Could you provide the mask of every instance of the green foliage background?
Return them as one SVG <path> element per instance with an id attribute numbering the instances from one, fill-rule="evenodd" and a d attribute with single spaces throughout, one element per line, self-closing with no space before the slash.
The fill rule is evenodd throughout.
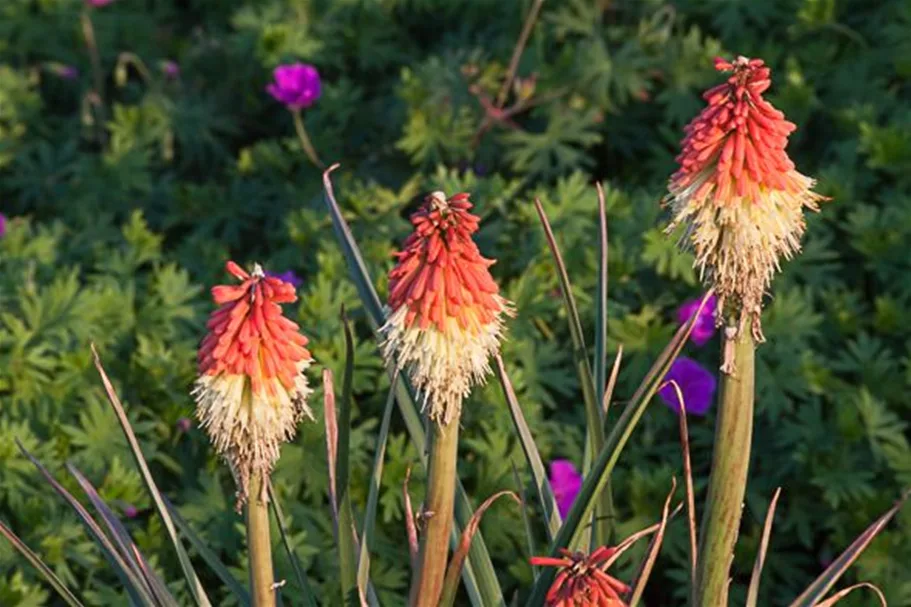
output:
<path id="1" fill-rule="evenodd" d="M 317 363 L 339 372 L 344 346 L 337 310 L 344 303 L 358 322 L 355 426 L 352 434 L 354 497 L 361 509 L 387 382 L 322 204 L 320 174 L 303 156 L 287 112 L 263 91 L 274 65 L 291 59 L 315 63 L 323 77 L 323 96 L 304 118 L 322 158 L 342 162 L 335 187 L 383 295 L 393 247 L 408 231 L 407 214 L 427 190 L 470 191 L 484 220 L 478 241 L 485 255 L 499 259 L 493 273 L 519 310 L 503 351 L 543 457 L 582 460 L 583 410 L 555 273 L 530 201 L 540 196 L 563 249 L 588 331 L 594 327 L 596 179 L 607 189 L 610 230 L 610 347 L 626 349 L 617 396 L 625 400 L 674 329 L 676 305 L 700 293 L 690 262 L 662 232 L 661 200 L 684 124 L 702 107 L 700 92 L 720 80 L 710 62 L 716 54 L 762 56 L 774 69 L 770 99 L 799 126 L 788 149 L 802 172 L 819 177 L 819 190 L 835 199 L 810 221 L 803 256 L 785 265 L 764 318 L 769 343 L 758 349 L 757 433 L 732 597 L 741 600 L 773 488 L 783 486 L 761 604 L 785 604 L 911 482 L 909 434 L 911 241 L 911 2 L 846 0 L 548 0 L 519 67 L 520 78 L 535 74 L 534 107 L 515 116 L 518 129 L 498 124 L 474 141 L 485 112 L 470 84 L 495 97 L 530 1 L 483 0 L 121 0 L 92 12 L 106 85 L 102 115 L 91 104 L 92 76 L 80 26 L 81 0 L 6 0 L 0 4 L 0 210 L 12 219 L 0 244 L 0 515 L 92 604 L 124 604 L 118 584 L 72 514 L 40 483 L 13 443 L 17 437 L 54 471 L 73 460 L 115 505 L 139 509 L 127 526 L 169 580 L 179 571 L 90 363 L 88 344 L 94 341 L 124 400 L 160 485 L 192 525 L 243 575 L 245 545 L 229 476 L 197 428 L 182 433 L 177 420 L 191 416 L 196 349 L 210 305 L 206 288 L 226 280 L 223 261 L 260 262 L 273 271 L 292 269 L 306 280 L 291 314 L 310 335 Z M 294 531 L 293 539 L 321 596 L 337 596 L 319 392 L 314 395 L 317 423 L 302 425 L 298 440 L 286 446 L 274 479 Z M 672 476 L 681 474 L 676 417 L 656 402 L 636 431 L 613 481 L 622 533 L 656 521 Z M 511 463 L 524 464 L 500 390 L 494 385 L 478 390 L 465 410 L 460 474 L 475 501 L 514 485 Z M 384 605 L 401 603 L 408 577 L 400 485 L 416 454 L 398 425 L 388 447 L 372 576 Z M 911 510 L 906 509 L 859 561 L 851 578 L 879 583 L 892 605 L 911 605 Z M 489 512 L 482 527 L 508 597 L 528 590 L 531 579 L 522 522 L 515 508 L 501 504 Z M 682 517 L 672 524 L 647 600 L 654 605 L 676 604 L 686 595 L 686 532 Z M 0 542 L 0 605 L 52 605 L 56 599 L 6 543 Z M 714 415 L 689 421 L 698 491 L 707 479 Z M 123 51 L 143 60 L 148 79 L 133 64 L 115 68 Z M 685 353 L 717 367 L 715 346 Z M 160 68 L 167 58 L 179 62 L 181 77 L 170 81 Z M 59 65 L 75 65 L 82 75 L 72 81 L 59 77 Z M 293 583 L 288 563 L 277 557 L 278 574 Z"/>

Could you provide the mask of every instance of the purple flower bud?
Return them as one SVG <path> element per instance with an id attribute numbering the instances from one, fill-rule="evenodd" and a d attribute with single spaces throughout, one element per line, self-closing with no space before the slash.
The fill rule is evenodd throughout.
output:
<path id="1" fill-rule="evenodd" d="M 277 278 L 285 282 L 290 283 L 297 290 L 303 283 L 303 279 L 299 278 L 292 270 L 288 270 L 282 273 L 265 272 L 266 275 L 275 278 Z"/>
<path id="2" fill-rule="evenodd" d="M 690 338 L 696 346 L 703 346 L 715 334 L 715 312 L 717 303 L 717 299 L 715 295 L 711 295 L 707 300 L 705 305 L 702 309 L 693 327 Z M 688 322 L 698 309 L 701 302 L 701 298 L 687 301 L 678 309 L 677 314 L 678 322 L 682 325 Z"/>
<path id="3" fill-rule="evenodd" d="M 275 68 L 273 73 L 274 81 L 265 88 L 273 97 L 291 110 L 296 111 L 310 106 L 321 96 L 321 86 L 319 74 L 314 66 L 301 63 L 296 63 L 288 65 L 282 65 Z"/>
<path id="4" fill-rule="evenodd" d="M 693 415 L 705 415 L 713 402 L 716 388 L 716 379 L 711 373 L 694 360 L 684 357 L 678 357 L 672 365 L 665 378 L 665 382 L 675 381 L 680 388 L 684 401 L 686 412 Z M 672 384 L 666 383 L 658 392 L 661 399 L 668 407 L 679 414 L 681 408 L 677 392 Z"/>
<path id="5" fill-rule="evenodd" d="M 178 419 L 175 425 L 178 432 L 182 433 L 186 433 L 192 428 L 192 422 L 189 418 L 183 417 Z"/>
<path id="6" fill-rule="evenodd" d="M 171 60 L 164 60 L 161 65 L 162 72 L 164 73 L 165 77 L 172 80 L 176 80 L 180 75 L 180 66 L 175 62 Z"/>
<path id="7" fill-rule="evenodd" d="M 560 515 L 565 518 L 572 506 L 581 488 L 582 482 L 582 476 L 570 460 L 562 459 L 556 459 L 551 462 L 549 468 L 549 478 Z"/>
<path id="8" fill-rule="evenodd" d="M 138 509 L 131 504 L 125 504 L 123 507 L 123 513 L 127 518 L 131 519 L 135 518 L 138 514 Z"/>

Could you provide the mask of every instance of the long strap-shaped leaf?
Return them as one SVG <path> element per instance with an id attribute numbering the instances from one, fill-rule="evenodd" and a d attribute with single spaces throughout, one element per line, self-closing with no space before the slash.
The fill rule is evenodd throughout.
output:
<path id="1" fill-rule="evenodd" d="M 585 409 L 589 453 L 593 455 L 601 452 L 604 445 L 604 417 L 601 405 L 603 391 L 596 391 L 584 337 L 582 326 L 567 270 L 550 224 L 540 200 L 535 199 L 535 206 L 544 231 L 546 240 L 557 268 L 561 289 L 569 323 L 570 334 L 573 345 L 573 355 L 579 377 Z M 608 487 L 598 495 L 599 504 L 596 511 L 597 517 L 593 530 L 593 540 L 598 545 L 603 545 L 609 541 L 613 524 L 613 505 L 610 491 Z M 606 282 L 602 287 L 606 296 Z M 589 474 L 590 470 L 584 470 L 584 474 Z"/>
<path id="2" fill-rule="evenodd" d="M 359 249 L 335 199 L 330 175 L 339 165 L 334 163 L 323 175 L 325 200 L 329 210 L 335 232 L 361 300 L 373 329 L 377 329 L 384 323 L 384 313 Z M 478 533 L 472 543 L 468 561 L 463 569 L 463 580 L 473 605 L 488 607 L 506 605 L 482 534 Z M 414 397 L 415 392 L 405 377 L 399 376 L 396 388 L 397 403 L 412 442 L 423 458 L 425 452 L 426 439 L 419 409 Z M 455 509 L 456 527 L 465 528 L 473 513 L 471 506 L 461 482 L 457 480 Z M 454 528 L 451 543 L 454 548 L 459 541 L 458 529 Z M 394 368 L 390 366 L 386 369 L 392 379 L 396 374 Z"/>
<path id="3" fill-rule="evenodd" d="M 36 568 L 66 603 L 71 607 L 82 607 L 84 606 L 42 559 L 35 553 L 10 529 L 0 520 L 0 532 L 12 545 L 21 554 Z"/>
<path id="4" fill-rule="evenodd" d="M 156 602 L 148 591 L 144 582 L 123 558 L 101 528 L 82 504 L 59 483 L 54 477 L 17 439 L 16 443 L 22 453 L 38 470 L 45 479 L 52 487 L 67 503 L 77 515 L 92 537 L 97 542 L 106 558 L 120 578 L 132 602 L 137 605 L 146 605 L 155 606 Z"/>
<path id="5" fill-rule="evenodd" d="M 831 564 L 789 607 L 813 607 L 825 596 L 838 580 L 902 507 L 911 494 L 911 490 L 905 492 L 895 504 L 872 524 L 837 558 Z"/>
<path id="6" fill-rule="evenodd" d="M 580 491 L 557 536 L 548 550 L 551 556 L 557 557 L 559 548 L 576 545 L 594 508 L 597 497 L 607 483 L 624 447 L 667 371 L 687 340 L 698 316 L 694 315 L 685 325 L 681 326 L 651 368 L 614 426 L 603 448 L 594 462 L 590 473 L 584 480 Z M 549 568 L 542 572 L 535 584 L 527 605 L 534 607 L 543 605 L 545 596 L 554 576 L 554 570 Z M 707 296 L 701 301 L 700 310 L 705 304 Z"/>
<path id="7" fill-rule="evenodd" d="M 276 494 L 270 482 L 268 489 L 269 495 L 269 502 L 276 520 L 277 525 L 279 529 L 282 542 L 300 587 L 301 599 L 307 607 L 317 607 L 317 604 L 305 572 L 296 553 L 291 545 L 288 535 L 284 516 Z"/>
<path id="8" fill-rule="evenodd" d="M 745 607 L 757 607 L 758 601 L 760 582 L 770 539 L 773 520 L 778 500 L 782 489 L 778 487 L 775 492 L 769 506 L 765 520 L 760 544 L 755 561 L 748 590 Z"/>
<path id="9" fill-rule="evenodd" d="M 212 607 L 209 599 L 178 536 L 176 528 L 171 518 L 144 457 L 137 439 L 123 407 L 102 365 L 93 343 L 91 347 L 95 366 L 101 377 L 106 393 L 123 431 L 140 472 L 174 547 L 190 591 L 199 607 Z"/>
<path id="10" fill-rule="evenodd" d="M 509 379 L 501 356 L 498 353 L 495 357 L 495 371 L 500 381 L 521 444 L 534 481 L 538 496 L 547 524 L 546 528 L 548 541 L 552 541 L 556 535 L 562 523 L 554 494 L 547 475 L 543 462 L 521 408 L 518 402 L 511 383 Z"/>

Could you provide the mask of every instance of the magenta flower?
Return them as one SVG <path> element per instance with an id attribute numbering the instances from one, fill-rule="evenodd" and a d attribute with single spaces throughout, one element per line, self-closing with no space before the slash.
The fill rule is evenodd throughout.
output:
<path id="1" fill-rule="evenodd" d="M 321 87 L 319 73 L 313 65 L 300 63 L 296 63 L 288 65 L 282 65 L 275 68 L 273 73 L 274 81 L 265 88 L 273 97 L 291 110 L 296 111 L 310 106 L 321 96 Z"/>
<path id="2" fill-rule="evenodd" d="M 6 233 L 7 227 L 7 220 L 6 216 L 0 213 L 0 238 L 4 237 Z"/>
<path id="3" fill-rule="evenodd" d="M 291 284 L 297 290 L 303 283 L 303 279 L 299 278 L 292 270 L 288 270 L 282 273 L 265 272 L 266 275 L 279 279 Z"/>
<path id="4" fill-rule="evenodd" d="M 694 360 L 684 357 L 678 357 L 672 365 L 664 379 L 667 383 L 657 392 L 666 405 L 678 414 L 681 408 L 677 393 L 670 381 L 675 381 L 679 386 L 682 393 L 687 413 L 694 415 L 705 415 L 713 402 L 716 388 L 716 380 L 713 374 L 707 370 Z"/>
<path id="5" fill-rule="evenodd" d="M 691 339 L 695 345 L 700 346 L 704 345 L 715 334 L 715 314 L 717 299 L 714 294 L 708 298 L 695 323 L 691 335 Z M 682 325 L 688 322 L 698 309 L 702 298 L 698 298 L 687 301 L 678 309 L 677 314 L 678 322 Z"/>
<path id="6" fill-rule="evenodd" d="M 127 518 L 131 519 L 135 518 L 138 514 L 138 509 L 134 505 L 130 504 L 125 504 L 123 508 L 123 513 Z"/>
<path id="7" fill-rule="evenodd" d="M 85 0 L 85 4 L 93 7 L 98 8 L 105 6 L 113 2 L 115 0 Z"/>
<path id="8" fill-rule="evenodd" d="M 549 479 L 557 504 L 560 517 L 565 518 L 580 490 L 582 483 L 582 476 L 571 461 L 566 459 L 556 459 L 551 462 L 549 468 Z"/>
<path id="9" fill-rule="evenodd" d="M 161 63 L 161 68 L 166 78 L 173 80 L 179 78 L 180 74 L 180 69 L 179 65 L 175 62 L 171 60 L 166 60 Z"/>

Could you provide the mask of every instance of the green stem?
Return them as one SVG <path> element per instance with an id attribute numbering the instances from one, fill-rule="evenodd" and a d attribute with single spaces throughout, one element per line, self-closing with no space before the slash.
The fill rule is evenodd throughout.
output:
<path id="1" fill-rule="evenodd" d="M 305 153 L 314 165 L 321 170 L 326 168 L 318 156 L 314 147 L 304 126 L 300 110 L 292 110 L 293 120 L 296 132 L 301 143 Z"/>
<path id="2" fill-rule="evenodd" d="M 450 539 L 453 523 L 455 488 L 456 481 L 459 420 L 457 419 L 444 426 L 434 424 L 430 444 L 430 451 L 427 492 L 424 507 L 425 516 L 419 551 L 417 568 L 413 573 L 410 604 L 417 607 L 436 607 L 439 602 L 447 566 Z"/>
<path id="3" fill-rule="evenodd" d="M 699 548 L 699 558 L 696 576 L 695 605 L 725 606 L 729 603 L 727 594 L 733 555 L 740 525 L 750 458 L 754 405 L 755 348 L 749 327 L 745 327 L 734 343 L 727 343 L 727 351 L 733 356 L 734 374 L 723 373 L 720 381 L 719 411 L 716 427 L 712 464 Z"/>
<path id="4" fill-rule="evenodd" d="M 250 490 L 247 505 L 247 532 L 251 593 L 253 607 L 274 607 L 276 603 L 273 585 L 274 579 L 271 549 L 267 494 L 263 484 L 263 477 L 259 474 L 254 474 L 250 482 Z"/>
<path id="5" fill-rule="evenodd" d="M 103 145 L 105 138 L 105 102 L 104 75 L 102 71 L 100 56 L 92 20 L 88 8 L 81 13 L 81 25 L 91 64 L 95 91 L 98 97 L 96 120 L 96 129 L 99 144 Z"/>

